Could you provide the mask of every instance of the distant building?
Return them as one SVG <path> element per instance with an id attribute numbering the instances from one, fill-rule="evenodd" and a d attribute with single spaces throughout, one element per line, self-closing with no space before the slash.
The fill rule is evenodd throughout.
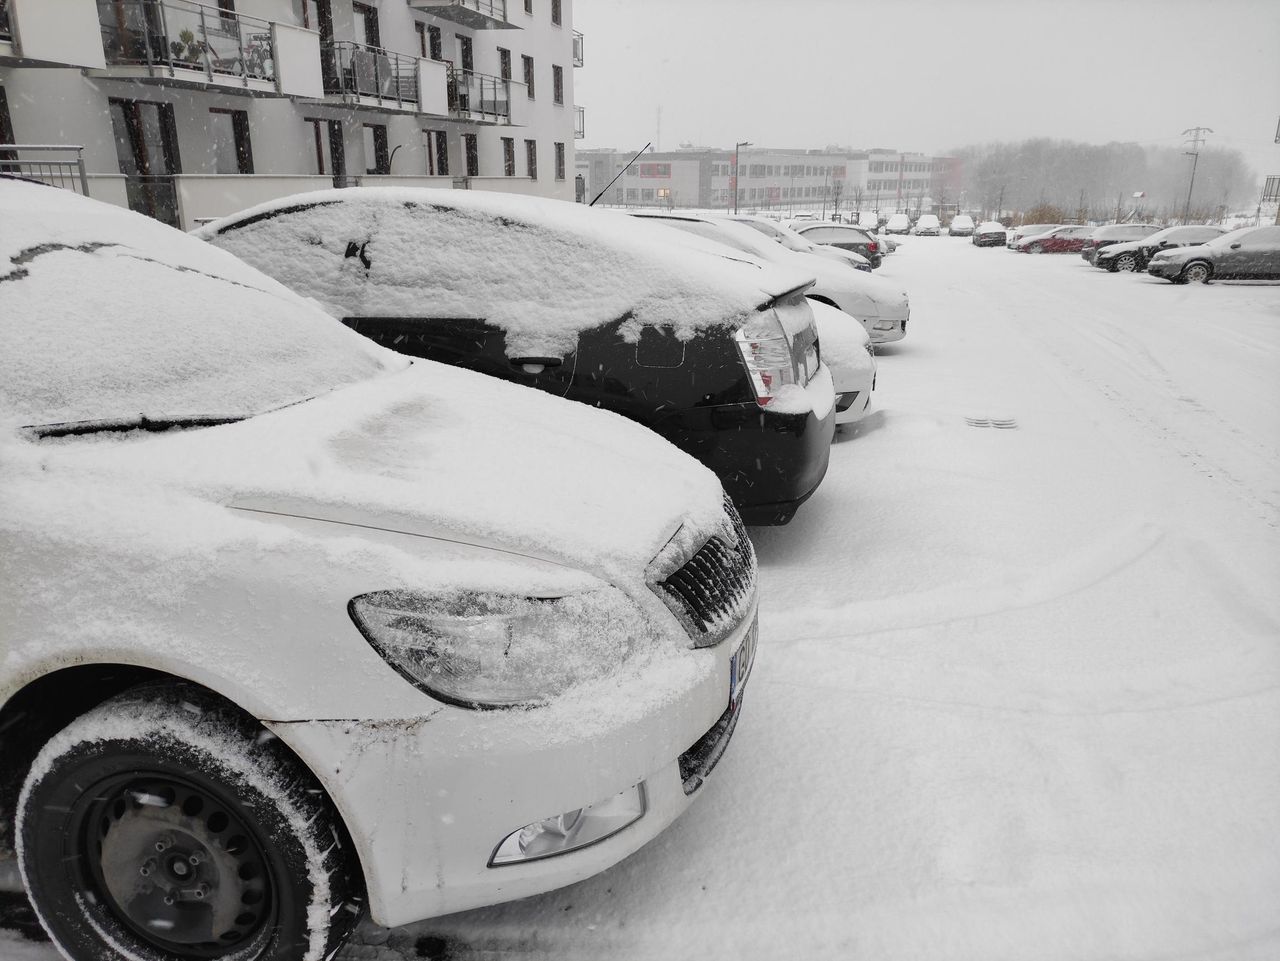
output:
<path id="1" fill-rule="evenodd" d="M 90 195 L 146 213 L 182 228 L 284 195 L 336 185 L 416 185 L 498 190 L 574 200 L 575 140 L 583 134 L 583 112 L 573 104 L 574 67 L 582 64 L 582 36 L 572 28 L 572 0 L 75 0 L 0 0 L 0 142 L 82 145 Z"/>

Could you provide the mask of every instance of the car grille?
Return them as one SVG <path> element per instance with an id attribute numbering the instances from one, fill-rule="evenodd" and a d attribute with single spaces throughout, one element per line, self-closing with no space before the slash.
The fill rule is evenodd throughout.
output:
<path id="1" fill-rule="evenodd" d="M 697 648 L 714 646 L 731 633 L 749 612 L 756 590 L 756 557 L 744 525 L 732 503 L 726 497 L 724 503 L 726 517 L 723 526 L 690 555 L 681 560 L 681 550 L 675 537 L 650 565 L 648 582 L 651 588 L 686 629 Z"/>

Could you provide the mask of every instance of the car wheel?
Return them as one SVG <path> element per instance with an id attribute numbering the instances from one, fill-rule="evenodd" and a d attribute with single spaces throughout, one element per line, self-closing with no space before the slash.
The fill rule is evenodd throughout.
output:
<path id="1" fill-rule="evenodd" d="M 1035 254 L 1039 254 L 1043 253 L 1043 246 L 1038 243 L 1034 243 L 1029 246 L 1029 252 Z"/>
<path id="2" fill-rule="evenodd" d="M 66 957 L 78 961 L 117 957 L 140 961 L 278 961 L 330 957 L 359 919 L 361 897 L 354 854 L 332 807 L 312 776 L 278 740 L 228 705 L 193 688 L 145 686 L 115 697 L 72 722 L 45 745 L 30 768 L 17 809 L 18 857 L 26 890 L 46 930 Z"/>
<path id="3" fill-rule="evenodd" d="M 1133 272 L 1137 270 L 1137 260 L 1136 256 L 1130 253 L 1126 253 L 1113 258 L 1111 262 L 1111 270 L 1116 271 Z"/>
<path id="4" fill-rule="evenodd" d="M 1185 266 L 1179 278 L 1185 283 L 1207 283 L 1212 275 L 1212 270 L 1209 264 L 1203 261 L 1192 261 Z"/>

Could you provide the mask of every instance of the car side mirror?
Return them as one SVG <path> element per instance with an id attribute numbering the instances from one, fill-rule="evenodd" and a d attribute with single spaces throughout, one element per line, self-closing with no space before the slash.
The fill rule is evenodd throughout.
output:
<path id="1" fill-rule="evenodd" d="M 1230 249 L 1234 250 L 1239 249 L 1242 245 L 1238 242 L 1237 242 L 1230 245 Z"/>

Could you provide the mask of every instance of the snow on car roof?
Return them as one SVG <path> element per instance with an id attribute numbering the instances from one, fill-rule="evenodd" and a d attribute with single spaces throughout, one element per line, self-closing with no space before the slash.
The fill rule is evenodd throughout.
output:
<path id="1" fill-rule="evenodd" d="M 639 325 L 672 325 L 683 340 L 705 327 L 740 323 L 771 298 L 803 285 L 808 279 L 793 272 L 735 261 L 711 247 L 696 251 L 670 242 L 668 232 L 614 212 L 544 198 L 469 191 L 364 187 L 301 194 L 256 207 L 202 227 L 196 235 L 236 254 L 290 286 L 314 297 L 337 317 L 365 312 L 479 318 L 505 331 L 509 355 L 561 353 L 574 349 L 578 332 L 629 316 Z"/>
<path id="2" fill-rule="evenodd" d="M 342 327 L 279 284 L 227 254 L 145 216 L 53 187 L 0 179 L 0 355 L 5 369 L 0 381 L 0 424 L 11 426 L 188 415 L 239 417 L 281 406 L 405 365 L 403 360 Z"/>

